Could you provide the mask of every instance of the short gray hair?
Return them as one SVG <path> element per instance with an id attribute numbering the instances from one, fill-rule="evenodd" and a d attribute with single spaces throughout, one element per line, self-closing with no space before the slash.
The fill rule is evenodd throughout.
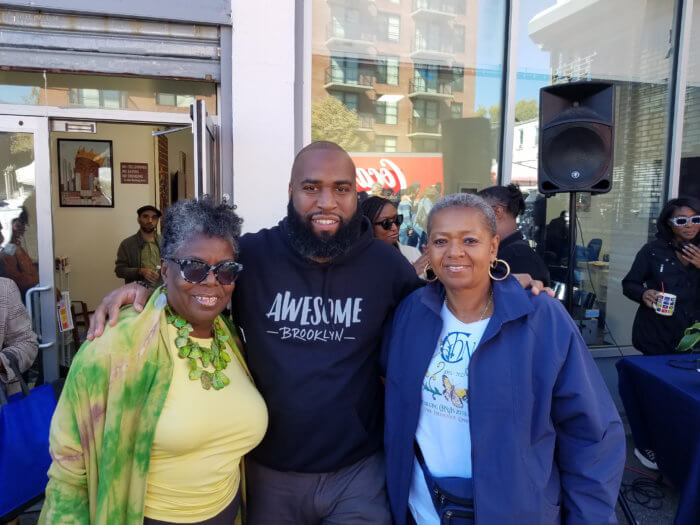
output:
<path id="1" fill-rule="evenodd" d="M 211 237 L 222 239 L 230 243 L 235 255 L 238 255 L 238 241 L 241 231 L 242 219 L 226 204 L 219 203 L 208 197 L 197 199 L 190 199 L 178 201 L 166 210 L 163 219 L 163 226 L 161 244 L 161 259 L 172 258 L 195 235 L 200 234 Z"/>
<path id="2" fill-rule="evenodd" d="M 430 234 L 434 215 L 438 212 L 446 209 L 458 207 L 465 208 L 474 209 L 482 215 L 485 224 L 492 234 L 496 235 L 497 231 L 495 214 L 492 208 L 484 199 L 477 195 L 466 193 L 458 193 L 445 196 L 437 201 L 430 211 L 427 220 L 427 233 Z"/>

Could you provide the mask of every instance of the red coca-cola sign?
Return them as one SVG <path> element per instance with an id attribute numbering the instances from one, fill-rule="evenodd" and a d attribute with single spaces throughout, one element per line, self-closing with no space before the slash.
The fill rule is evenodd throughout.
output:
<path id="1" fill-rule="evenodd" d="M 356 166 L 356 182 L 358 191 L 370 191 L 377 182 L 384 188 L 390 188 L 396 193 L 414 183 L 420 184 L 420 190 L 435 184 L 443 182 L 443 170 L 442 157 L 437 155 L 429 156 L 415 156 L 411 155 L 391 156 L 350 154 Z"/>

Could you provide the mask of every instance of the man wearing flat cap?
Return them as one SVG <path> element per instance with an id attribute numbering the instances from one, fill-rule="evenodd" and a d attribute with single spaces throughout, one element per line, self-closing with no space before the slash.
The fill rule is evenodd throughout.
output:
<path id="1" fill-rule="evenodd" d="M 127 284 L 134 281 L 141 281 L 150 287 L 154 287 L 160 284 L 160 236 L 157 232 L 157 226 L 162 213 L 155 207 L 148 204 L 137 209 L 137 221 L 140 229 L 133 235 L 125 239 L 120 243 L 115 264 L 115 272 L 118 278 L 123 278 Z"/>

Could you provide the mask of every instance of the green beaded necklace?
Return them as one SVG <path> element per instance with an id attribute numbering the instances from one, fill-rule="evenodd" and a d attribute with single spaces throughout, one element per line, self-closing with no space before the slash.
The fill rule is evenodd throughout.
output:
<path id="1" fill-rule="evenodd" d="M 223 371 L 232 359 L 225 349 L 225 344 L 229 337 L 224 332 L 216 320 L 213 327 L 213 337 L 211 348 L 203 347 L 193 340 L 189 335 L 193 330 L 192 326 L 181 316 L 176 314 L 167 304 L 166 308 L 167 322 L 177 329 L 178 335 L 175 340 L 175 344 L 178 349 L 178 356 L 183 359 L 188 359 L 190 369 L 189 376 L 190 380 L 200 380 L 202 386 L 206 391 L 213 387 L 216 391 L 228 385 L 230 381 Z M 212 373 L 203 369 L 211 364 L 216 370 Z M 197 364 L 197 359 L 201 361 L 201 366 Z"/>

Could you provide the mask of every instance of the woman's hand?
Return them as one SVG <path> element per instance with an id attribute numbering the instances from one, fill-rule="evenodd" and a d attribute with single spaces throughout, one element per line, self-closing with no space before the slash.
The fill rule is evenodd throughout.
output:
<path id="1" fill-rule="evenodd" d="M 658 296 L 661 292 L 652 289 L 648 289 L 643 292 L 642 297 L 642 303 L 649 308 L 653 309 L 654 305 L 657 301 Z"/>
<path id="2" fill-rule="evenodd" d="M 524 289 L 530 289 L 533 295 L 538 295 L 543 291 L 549 295 L 550 297 L 554 297 L 554 290 L 548 287 L 545 287 L 542 281 L 532 279 L 531 275 L 526 273 L 524 274 L 514 274 L 513 275 L 519 282 Z"/>
<path id="3" fill-rule="evenodd" d="M 115 290 L 106 296 L 90 318 L 89 328 L 86 336 L 89 341 L 102 335 L 105 325 L 105 320 L 109 320 L 109 326 L 114 326 L 118 320 L 119 308 L 124 305 L 131 304 L 137 312 L 141 312 L 145 304 L 151 295 L 152 291 L 136 283 L 130 283 Z"/>
<path id="4" fill-rule="evenodd" d="M 681 260 L 690 264 L 691 264 L 697 268 L 700 268 L 700 248 L 692 244 L 685 244 L 680 254 Z"/>

